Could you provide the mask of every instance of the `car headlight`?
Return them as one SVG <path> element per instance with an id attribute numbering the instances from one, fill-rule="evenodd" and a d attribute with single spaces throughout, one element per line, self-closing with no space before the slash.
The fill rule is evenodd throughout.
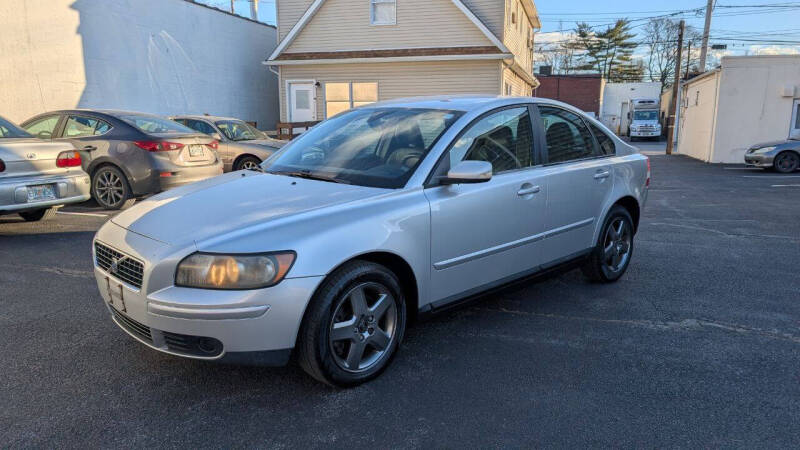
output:
<path id="1" fill-rule="evenodd" d="M 290 251 L 264 254 L 240 255 L 232 255 L 201 253 L 195 253 L 183 259 L 178 265 L 174 282 L 177 286 L 208 289 L 221 289 L 234 290 L 257 289 L 273 286 L 281 281 L 286 275 L 294 262 L 296 254 Z"/>
<path id="2" fill-rule="evenodd" d="M 757 154 L 761 154 L 769 152 L 775 149 L 775 146 L 771 146 L 769 147 L 765 147 L 758 149 L 755 150 L 751 153 Z"/>

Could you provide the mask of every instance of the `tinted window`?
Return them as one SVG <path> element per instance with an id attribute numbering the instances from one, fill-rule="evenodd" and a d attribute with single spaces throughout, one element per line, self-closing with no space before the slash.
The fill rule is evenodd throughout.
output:
<path id="1" fill-rule="evenodd" d="M 469 160 L 486 161 L 492 163 L 493 173 L 498 173 L 532 166 L 532 129 L 528 107 L 519 108 L 507 109 L 488 115 L 472 125 L 451 147 L 448 158 L 442 163 L 443 167 L 437 168 L 436 175 L 443 175 L 452 167 L 462 161 Z"/>
<path id="2" fill-rule="evenodd" d="M 110 125 L 100 120 L 86 117 L 76 116 L 70 116 L 67 120 L 63 134 L 63 137 L 71 138 L 105 134 L 110 129 Z"/>
<path id="3" fill-rule="evenodd" d="M 217 126 L 227 138 L 233 141 L 242 141 L 260 139 L 262 138 L 260 132 L 248 124 L 242 121 L 232 121 L 219 121 L 215 122 Z"/>
<path id="4" fill-rule="evenodd" d="M 118 118 L 140 130 L 146 133 L 153 133 L 157 134 L 166 133 L 194 133 L 195 131 L 185 126 L 173 121 L 155 116 L 140 115 L 129 114 L 131 115 L 120 115 Z"/>
<path id="5" fill-rule="evenodd" d="M 579 116 L 563 109 L 541 105 L 539 108 L 546 140 L 549 163 L 556 163 L 587 158 L 594 156 L 594 143 L 591 133 Z"/>
<path id="6" fill-rule="evenodd" d="M 216 132 L 210 125 L 203 121 L 196 120 L 190 119 L 183 119 L 179 120 L 174 120 L 196 131 L 206 134 L 212 134 Z"/>
<path id="7" fill-rule="evenodd" d="M 28 138 L 32 136 L 23 130 L 19 128 L 10 122 L 0 117 L 0 138 Z"/>
<path id="8" fill-rule="evenodd" d="M 612 155 L 616 154 L 615 144 L 613 140 L 603 131 L 598 127 L 590 123 L 590 127 L 599 144 L 601 152 L 605 155 Z"/>
<path id="9" fill-rule="evenodd" d="M 345 112 L 323 122 L 300 136 L 285 147 L 270 163 L 267 172 L 329 179 L 333 181 L 374 187 L 399 188 L 404 186 L 420 162 L 435 144 L 438 139 L 459 117 L 459 112 L 439 110 L 398 108 L 381 108 L 377 109 L 356 109 Z M 439 130 L 439 134 L 433 138 L 424 136 L 421 126 L 424 122 L 426 130 Z"/>
<path id="10" fill-rule="evenodd" d="M 59 120 L 59 116 L 49 116 L 36 120 L 25 127 L 26 131 L 35 136 L 46 139 L 53 137 L 55 128 Z"/>

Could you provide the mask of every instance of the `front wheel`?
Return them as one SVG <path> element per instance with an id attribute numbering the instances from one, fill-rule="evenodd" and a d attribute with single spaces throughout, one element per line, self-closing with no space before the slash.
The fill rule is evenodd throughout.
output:
<path id="1" fill-rule="evenodd" d="M 252 156 L 247 156 L 240 159 L 235 165 L 234 170 L 238 171 L 239 170 L 259 170 L 261 161 L 257 158 Z"/>
<path id="2" fill-rule="evenodd" d="M 617 205 L 612 208 L 607 216 L 596 245 L 586 262 L 582 267 L 582 271 L 590 280 L 605 283 L 616 282 L 625 272 L 630 262 L 633 252 L 633 240 L 634 232 L 633 223 L 630 215 L 626 209 Z"/>
<path id="3" fill-rule="evenodd" d="M 794 152 L 790 151 L 784 151 L 776 156 L 773 162 L 773 166 L 776 171 L 780 173 L 792 173 L 800 167 L 800 155 Z"/>
<path id="4" fill-rule="evenodd" d="M 25 221 L 30 222 L 35 222 L 44 220 L 48 220 L 54 217 L 56 213 L 58 208 L 53 207 L 31 211 L 21 212 L 19 214 Z"/>
<path id="5" fill-rule="evenodd" d="M 366 261 L 354 261 L 343 266 L 328 277 L 323 283 L 309 305 L 299 333 L 297 351 L 298 362 L 305 371 L 318 380 L 332 385 L 345 387 L 358 385 L 376 377 L 389 365 L 404 335 L 407 315 L 405 300 L 397 277 L 384 266 Z"/>

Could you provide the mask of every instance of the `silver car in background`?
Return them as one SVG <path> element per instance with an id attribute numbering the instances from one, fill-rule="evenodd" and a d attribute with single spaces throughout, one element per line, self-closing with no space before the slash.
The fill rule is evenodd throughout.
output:
<path id="1" fill-rule="evenodd" d="M 744 157 L 745 164 L 757 167 L 774 170 L 780 173 L 790 173 L 794 172 L 800 168 L 800 138 L 789 138 L 791 139 L 756 144 L 750 147 L 746 152 Z"/>
<path id="2" fill-rule="evenodd" d="M 270 138 L 266 134 L 247 123 L 239 119 L 210 116 L 198 116 L 182 115 L 171 117 L 171 119 L 192 129 L 211 136 L 219 141 L 219 154 L 224 163 L 225 172 L 240 170 L 255 170 L 265 160 L 285 144 L 285 141 Z"/>
<path id="3" fill-rule="evenodd" d="M 271 159 L 263 171 L 235 172 L 155 196 L 109 220 L 97 233 L 93 244 L 96 284 L 114 321 L 131 336 L 157 351 L 196 359 L 284 364 L 293 352 L 302 367 L 318 380 L 341 387 L 366 382 L 386 368 L 402 340 L 408 322 L 419 314 L 434 312 L 492 288 L 576 261 L 591 280 L 610 283 L 620 278 L 632 259 L 634 238 L 650 181 L 649 160 L 593 119 L 571 106 L 550 100 L 528 98 L 446 97 L 378 103 L 341 113 L 299 136 Z"/>
<path id="4" fill-rule="evenodd" d="M 90 177 L 82 170 L 80 153 L 70 143 L 51 143 L 36 138 L 0 116 L 0 215 L 18 213 L 25 221 L 37 221 L 52 217 L 58 206 L 85 201 L 90 198 Z"/>

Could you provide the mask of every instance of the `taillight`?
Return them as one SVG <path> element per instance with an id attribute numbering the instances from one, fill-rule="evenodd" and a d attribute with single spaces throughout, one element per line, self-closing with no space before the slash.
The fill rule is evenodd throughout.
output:
<path id="1" fill-rule="evenodd" d="M 1 158 L 0 161 L 0 172 L 4 172 L 6 168 L 6 166 L 3 160 Z"/>
<path id="2" fill-rule="evenodd" d="M 134 144 L 138 147 L 144 150 L 151 152 L 155 152 L 177 150 L 181 149 L 185 144 L 170 142 L 141 141 L 135 141 Z"/>
<path id="3" fill-rule="evenodd" d="M 70 151 L 66 152 L 61 152 L 56 159 L 56 163 L 57 167 L 61 168 L 72 167 L 76 167 L 81 166 L 81 157 L 79 152 L 75 151 Z"/>
<path id="4" fill-rule="evenodd" d="M 651 178 L 651 170 L 650 159 L 648 158 L 646 159 L 647 163 L 646 182 L 645 186 L 648 187 L 650 186 Z"/>
<path id="5" fill-rule="evenodd" d="M 212 149 L 217 150 L 218 150 L 219 142 L 215 140 L 210 143 L 206 144 L 206 146 Z"/>

